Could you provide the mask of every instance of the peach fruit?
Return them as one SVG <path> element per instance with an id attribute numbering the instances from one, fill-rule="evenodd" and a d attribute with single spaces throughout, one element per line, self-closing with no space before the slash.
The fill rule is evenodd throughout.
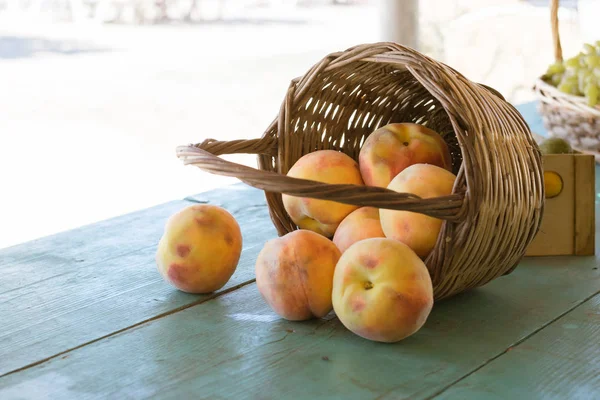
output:
<path id="1" fill-rule="evenodd" d="M 208 293 L 219 289 L 225 285 L 236 269 L 242 250 L 242 237 L 239 225 L 233 216 L 227 211 L 219 206 L 204 204 L 199 204 L 187 207 L 174 214 L 168 219 L 155 256 L 159 272 L 165 280 L 180 290 L 189 293 Z"/>
<path id="2" fill-rule="evenodd" d="M 370 238 L 358 242 L 349 247 L 342 255 L 336 266 L 333 283 L 332 302 L 335 313 L 344 326 L 355 334 L 370 340 L 382 342 L 397 342 L 417 332 L 425 323 L 433 306 L 433 289 L 430 275 L 423 261 L 405 244 L 388 238 Z"/>
<path id="3" fill-rule="evenodd" d="M 347 184 L 364 185 L 358 165 L 349 155 L 333 150 L 320 150 L 303 155 L 292 167 L 287 174 L 287 176 L 333 184 Z M 341 221 L 351 212 L 358 208 L 357 206 L 326 200 L 299 197 L 283 194 L 282 199 L 285 210 L 296 225 L 301 229 L 307 229 L 318 233 L 331 239 Z"/>
<path id="4" fill-rule="evenodd" d="M 413 212 L 384 209 L 380 209 L 380 214 L 382 229 L 386 237 L 394 239 L 407 244 L 419 257 L 424 258 L 429 254 L 434 247 L 442 225 L 442 220 L 422 214 Z M 387 188 L 397 192 L 410 193 L 417 195 L 422 198 L 428 198 L 451 195 L 456 176 L 443 168 L 428 164 L 415 164 L 406 168 L 391 181 Z"/>
<path id="5" fill-rule="evenodd" d="M 339 225 L 333 237 L 333 241 L 342 253 L 351 245 L 356 242 L 367 238 L 380 237 L 385 237 L 381 227 L 379 212 L 378 208 L 370 207 L 361 207 L 348 215 Z"/>
<path id="6" fill-rule="evenodd" d="M 297 321 L 323 317 L 332 310 L 332 301 L 331 297 L 333 277 L 335 266 L 341 254 L 337 247 L 328 239 L 321 235 L 309 230 L 295 230 L 283 236 L 267 241 L 257 258 L 255 266 L 256 284 L 260 293 L 272 310 L 285 319 Z"/>
<path id="7" fill-rule="evenodd" d="M 422 125 L 411 123 L 392 123 L 379 128 L 370 134 L 361 148 L 359 155 L 359 165 L 362 177 L 366 185 L 382 187 L 387 187 L 393 178 L 407 167 L 414 164 L 421 163 L 431 164 L 452 171 L 451 156 L 447 145 L 443 138 L 436 132 Z"/>

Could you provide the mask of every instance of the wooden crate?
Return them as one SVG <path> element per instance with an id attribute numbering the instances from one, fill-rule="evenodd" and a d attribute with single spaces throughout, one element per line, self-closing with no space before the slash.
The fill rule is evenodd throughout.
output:
<path id="1" fill-rule="evenodd" d="M 554 171 L 560 175 L 563 181 L 563 190 L 558 196 L 546 199 L 545 210 L 540 230 L 526 251 L 526 256 L 588 255 L 594 255 L 595 251 L 595 161 L 594 156 L 581 154 L 554 154 L 543 156 L 543 163 L 544 171 Z"/>

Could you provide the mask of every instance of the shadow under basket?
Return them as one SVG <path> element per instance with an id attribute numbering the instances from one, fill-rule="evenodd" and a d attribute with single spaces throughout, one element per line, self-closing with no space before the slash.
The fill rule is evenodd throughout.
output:
<path id="1" fill-rule="evenodd" d="M 414 50 L 395 43 L 376 43 L 361 45 L 328 55 L 302 76 L 292 80 L 278 115 L 260 138 L 224 142 L 208 139 L 198 144 L 177 147 L 177 156 L 187 165 L 193 165 L 211 173 L 237 178 L 249 185 L 264 190 L 271 218 L 280 236 L 297 229 L 284 208 L 280 194 L 330 200 L 356 205 L 417 212 L 444 220 L 434 249 L 424 261 L 430 271 L 436 300 L 482 285 L 511 272 L 522 258 L 539 228 L 544 206 L 544 188 L 541 155 L 529 128 L 518 111 L 491 88 L 470 81 L 453 69 Z M 342 151 L 357 161 L 361 146 L 368 135 L 379 127 L 394 122 L 411 122 L 425 125 L 440 134 L 450 146 L 457 180 L 450 196 L 423 199 L 408 193 L 399 193 L 383 188 L 353 185 L 336 185 L 287 177 L 286 173 L 301 156 L 322 149 Z M 258 154 L 258 169 L 226 161 L 217 156 L 236 153 Z"/>

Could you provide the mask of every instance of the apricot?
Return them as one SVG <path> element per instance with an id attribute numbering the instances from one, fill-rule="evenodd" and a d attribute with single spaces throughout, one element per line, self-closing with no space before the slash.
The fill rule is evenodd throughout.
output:
<path id="1" fill-rule="evenodd" d="M 359 165 L 362 177 L 366 185 L 382 187 L 387 187 L 395 176 L 409 166 L 420 163 L 425 163 L 435 165 L 450 171 L 452 170 L 451 154 L 445 141 L 438 133 L 422 125 L 411 123 L 392 123 L 379 128 L 370 134 L 361 148 L 359 155 Z"/>
<path id="2" fill-rule="evenodd" d="M 320 150 L 303 155 L 292 167 L 287 174 L 287 176 L 317 181 L 332 184 L 345 184 L 364 185 L 358 165 L 351 157 L 341 152 L 330 150 Z M 311 230 L 329 238 L 333 236 L 338 226 L 344 218 L 358 207 L 357 206 L 326 200 L 299 197 L 283 194 L 282 199 L 285 210 L 296 225 L 301 229 Z"/>
<path id="3" fill-rule="evenodd" d="M 223 287 L 228 281 L 237 267 L 242 249 L 242 237 L 239 225 L 233 216 L 226 210 L 218 206 L 205 204 L 198 204 L 189 206 L 170 216 L 165 226 L 164 232 L 158 244 L 155 258 L 159 272 L 166 281 L 182 291 L 190 293 L 210 293 Z"/>
<path id="4" fill-rule="evenodd" d="M 388 238 L 371 238 L 357 242 L 349 247 L 342 255 L 336 266 L 333 283 L 332 302 L 335 313 L 343 325 L 352 332 L 366 339 L 382 342 L 397 342 L 417 332 L 425 323 L 433 306 L 433 289 L 430 275 L 423 261 L 405 244 Z"/>
<path id="5" fill-rule="evenodd" d="M 385 237 L 381 227 L 378 209 L 373 207 L 360 207 L 344 218 L 338 227 L 333 237 L 333 241 L 342 253 L 351 245 L 356 242 L 367 238 L 380 237 Z"/>
<path id="6" fill-rule="evenodd" d="M 332 295 L 333 275 L 335 266 L 341 254 L 337 247 L 330 240 L 315 232 L 307 230 L 295 230 L 283 236 L 267 241 L 258 256 L 255 264 L 256 284 L 261 295 L 275 313 L 285 319 L 296 321 L 322 317 L 328 314 L 332 309 Z"/>
<path id="7" fill-rule="evenodd" d="M 427 257 L 434 247 L 442 225 L 442 220 L 415 212 L 380 209 L 381 226 L 385 236 L 407 244 L 421 258 Z M 398 192 L 415 194 L 423 198 L 428 198 L 451 195 L 456 177 L 453 173 L 437 166 L 426 164 L 415 164 L 406 168 L 391 181 L 387 188 Z"/>

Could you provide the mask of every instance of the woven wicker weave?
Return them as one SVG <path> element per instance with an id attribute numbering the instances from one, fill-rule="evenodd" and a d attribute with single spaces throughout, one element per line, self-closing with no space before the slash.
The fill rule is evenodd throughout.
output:
<path id="1" fill-rule="evenodd" d="M 573 148 L 581 152 L 594 155 L 597 162 L 600 162 L 600 106 L 590 107 L 583 96 L 577 96 L 562 92 L 545 81 L 545 76 L 540 76 L 535 83 L 534 90 L 539 100 L 538 110 L 541 114 L 544 125 L 550 136 L 559 137 L 568 141 Z M 552 33 L 554 48 L 554 57 L 557 62 L 563 61 L 563 57 L 559 31 L 558 16 L 559 0 L 552 0 L 550 12 Z"/>
<path id="2" fill-rule="evenodd" d="M 441 299 L 470 288 L 478 287 L 512 270 L 520 260 L 539 227 L 544 205 L 544 190 L 540 153 L 529 129 L 519 113 L 494 90 L 472 82 L 451 68 L 407 47 L 392 43 L 377 43 L 360 45 L 325 57 L 304 75 L 291 82 L 278 116 L 259 139 L 224 142 L 209 139 L 199 144 L 177 147 L 177 154 L 186 165 L 193 165 L 211 173 L 236 177 L 247 184 L 265 191 L 271 218 L 280 235 L 297 229 L 283 208 L 281 194 L 339 201 L 344 203 L 419 212 L 445 220 L 435 248 L 425 261 L 431 274 L 436 299 Z M 422 199 L 411 194 L 394 192 L 384 188 L 349 185 L 335 185 L 286 177 L 288 170 L 302 155 L 321 149 L 331 149 L 342 151 L 357 160 L 360 148 L 366 137 L 377 128 L 392 122 L 412 122 L 424 124 L 441 134 L 452 149 L 453 165 L 457 178 L 453 193 L 445 197 Z M 226 161 L 217 156 L 232 153 L 258 153 L 259 170 Z"/>

